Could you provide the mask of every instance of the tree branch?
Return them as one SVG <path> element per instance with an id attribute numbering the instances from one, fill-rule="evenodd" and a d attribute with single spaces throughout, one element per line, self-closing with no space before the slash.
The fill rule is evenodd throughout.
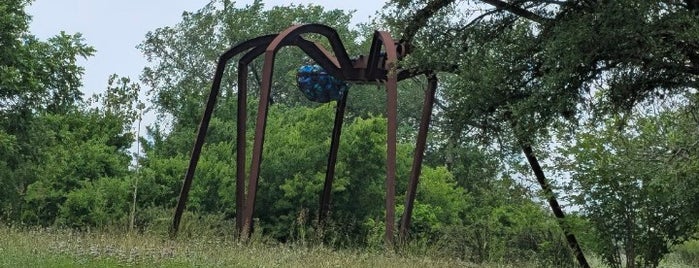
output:
<path id="1" fill-rule="evenodd" d="M 417 11 L 412 18 L 403 32 L 401 40 L 409 45 L 419 30 L 425 26 L 430 18 L 436 14 L 439 10 L 455 2 L 455 0 L 433 0 L 427 4 L 424 8 Z"/>
<path id="2" fill-rule="evenodd" d="M 562 6 L 568 3 L 567 2 L 567 1 L 548 0 L 540 0 L 537 2 L 541 2 L 549 4 L 553 4 L 557 5 Z"/>
<path id="3" fill-rule="evenodd" d="M 544 24 L 550 21 L 550 20 L 546 18 L 536 14 L 532 12 L 517 6 L 503 1 L 497 0 L 480 0 L 485 3 L 493 6 L 498 9 L 505 10 L 518 16 L 522 17 L 540 24 Z"/>

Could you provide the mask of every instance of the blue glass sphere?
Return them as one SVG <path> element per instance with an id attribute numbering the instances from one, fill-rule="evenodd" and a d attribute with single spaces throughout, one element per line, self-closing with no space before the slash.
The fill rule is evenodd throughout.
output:
<path id="1" fill-rule="evenodd" d="M 319 65 L 302 65 L 297 72 L 297 83 L 300 90 L 308 100 L 321 103 L 326 103 L 334 100 L 337 101 L 341 100 L 346 93 L 349 87 L 347 83 L 329 74 Z"/>

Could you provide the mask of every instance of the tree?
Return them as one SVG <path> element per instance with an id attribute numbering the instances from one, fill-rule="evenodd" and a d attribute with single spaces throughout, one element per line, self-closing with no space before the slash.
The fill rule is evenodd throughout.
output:
<path id="1" fill-rule="evenodd" d="M 61 203 L 50 202 L 35 206 L 28 206 L 40 193 L 46 200 L 55 201 L 55 192 L 31 192 L 40 189 L 64 189 L 51 187 L 57 183 L 68 187 L 81 180 L 91 179 L 93 175 L 126 170 L 128 164 L 122 167 L 110 166 L 119 163 L 120 156 L 103 155 L 107 150 L 103 146 L 121 149 L 128 143 L 128 139 L 120 141 L 112 140 L 123 134 L 123 125 L 118 125 L 115 133 L 111 131 L 114 124 L 124 123 L 102 118 L 86 109 L 80 90 L 83 69 L 76 64 L 78 58 L 91 56 L 95 49 L 85 44 L 80 34 L 61 33 L 42 42 L 28 32 L 29 17 L 23 9 L 31 1 L 11 0 L 0 3 L 0 24 L 3 30 L 0 36 L 0 121 L 0 135 L 3 145 L 0 166 L 2 174 L 2 195 L 0 199 L 3 218 L 18 220 L 21 212 L 31 218 L 30 222 L 52 223 Z M 79 155 L 72 155 L 71 150 L 84 149 Z M 82 156 L 86 158 L 75 161 L 73 156 Z M 90 131 L 105 131 L 98 134 Z M 104 135 L 94 139 L 94 135 Z"/>
<path id="2" fill-rule="evenodd" d="M 77 227 L 95 226 L 115 222 L 122 216 L 120 212 L 127 204 L 122 197 L 128 196 L 129 167 L 131 159 L 127 150 L 133 141 L 131 126 L 135 119 L 134 109 L 137 105 L 138 85 L 131 83 L 128 78 L 111 77 L 105 93 L 84 101 L 81 91 L 83 68 L 77 65 L 78 57 L 86 58 L 92 55 L 95 49 L 87 45 L 80 34 L 67 34 L 63 32 L 45 41 L 38 39 L 28 31 L 29 17 L 24 10 L 31 1 L 12 0 L 0 2 L 0 25 L 3 30 L 0 36 L 0 142 L 0 216 L 3 220 L 45 225 L 62 224 Z"/>
<path id="3" fill-rule="evenodd" d="M 258 0 L 245 7 L 237 7 L 234 2 L 223 0 L 213 0 L 196 12 L 183 14 L 182 21 L 175 26 L 160 28 L 148 33 L 139 48 L 153 65 L 144 69 L 143 76 L 144 83 L 153 89 L 150 93 L 159 112 L 173 116 L 175 129 L 182 124 L 189 126 L 198 124 L 202 111 L 203 102 L 208 92 L 218 56 L 231 46 L 258 36 L 277 33 L 295 23 L 313 22 L 326 24 L 336 29 L 345 42 L 350 51 L 357 51 L 353 41 L 358 40 L 358 32 L 347 27 L 352 14 L 346 14 L 340 10 L 326 10 L 316 5 L 304 5 L 266 8 L 262 2 Z M 277 58 L 275 82 L 276 88 L 272 98 L 275 103 L 293 104 L 308 103 L 296 89 L 295 78 L 297 68 L 304 63 L 304 57 L 299 49 L 285 49 Z M 224 79 L 222 96 L 217 114 L 224 116 L 232 121 L 235 104 L 233 99 L 235 87 L 235 77 L 228 77 Z M 251 94 L 256 94 L 262 65 L 260 60 L 253 62 L 251 68 Z M 234 73 L 237 64 L 231 64 L 229 73 Z"/>
<path id="4" fill-rule="evenodd" d="M 454 80 L 448 82 L 445 98 L 450 109 L 447 115 L 454 125 L 452 129 L 465 129 L 470 126 L 493 132 L 512 127 L 517 139 L 526 144 L 535 145 L 535 133 L 545 134 L 552 124 L 565 120 L 573 122 L 591 108 L 607 114 L 630 108 L 635 104 L 655 96 L 681 94 L 697 88 L 697 38 L 696 1 L 511 1 L 487 0 L 458 3 L 454 1 L 397 1 L 392 1 L 384 17 L 392 26 L 402 31 L 405 39 L 415 46 L 413 57 L 404 63 L 411 68 L 430 69 L 458 74 Z M 588 106 L 586 97 L 592 89 L 605 92 L 593 108 Z"/>
<path id="5" fill-rule="evenodd" d="M 26 189 L 21 192 L 22 200 L 14 205 L 24 206 L 21 210 L 21 220 L 27 223 L 47 225 L 53 224 L 57 218 L 91 217 L 87 210 L 66 210 L 62 207 L 71 197 L 83 199 L 82 204 L 93 206 L 100 204 L 119 207 L 125 205 L 117 203 L 93 203 L 84 198 L 98 198 L 103 190 L 93 184 L 110 188 L 111 182 L 95 183 L 102 180 L 125 181 L 131 173 L 129 169 L 131 158 L 128 151 L 134 139 L 130 129 L 134 119 L 128 116 L 132 108 L 117 109 L 113 107 L 135 105 L 133 88 L 123 87 L 121 88 L 110 88 L 108 92 L 125 96 L 132 96 L 124 98 L 119 106 L 113 97 L 105 97 L 101 108 L 85 108 L 73 107 L 71 112 L 60 114 L 47 113 L 34 117 L 28 127 L 29 139 L 35 154 L 19 168 L 14 171 L 24 181 Z M 95 224 L 102 221 L 81 221 L 68 223 L 77 226 L 83 223 Z M 99 191 L 84 190 L 89 189 L 99 189 Z M 91 193 L 97 196 L 85 196 Z"/>
<path id="6" fill-rule="evenodd" d="M 563 216 L 538 160 L 535 145 L 544 141 L 552 126 L 558 123 L 570 123 L 574 130 L 576 119 L 586 115 L 590 108 L 602 114 L 612 114 L 632 108 L 637 103 L 660 96 L 681 94 L 696 88 L 699 62 L 697 55 L 697 1 L 509 1 L 489 0 L 460 2 L 454 1 L 407 1 L 397 0 L 392 2 L 385 16 L 391 25 L 404 30 L 404 38 L 415 45 L 414 59 L 405 63 L 413 68 L 439 70 L 458 74 L 455 81 L 447 90 L 449 110 L 447 116 L 453 124 L 452 131 L 458 135 L 465 129 L 475 128 L 504 136 L 513 145 L 522 149 L 558 218 Z M 592 90 L 604 92 L 599 102 L 592 107 L 587 106 L 586 94 Z M 584 267 L 584 259 L 579 259 Z"/>
<path id="7" fill-rule="evenodd" d="M 599 244 L 595 249 L 611 267 L 622 267 L 622 254 L 626 257 L 626 267 L 657 267 L 663 256 L 669 252 L 671 246 L 687 241 L 697 230 L 696 224 L 699 218 L 696 208 L 699 195 L 699 188 L 693 183 L 697 178 L 697 132 L 696 109 L 686 107 L 679 110 L 667 110 L 643 116 L 635 116 L 626 119 L 610 118 L 598 126 L 589 126 L 577 135 L 576 143 L 565 154 L 573 162 L 566 165 L 571 172 L 573 188 L 577 193 L 575 203 L 581 207 L 584 216 L 590 220 L 599 236 Z M 628 124 L 621 132 L 618 127 L 620 123 Z"/>

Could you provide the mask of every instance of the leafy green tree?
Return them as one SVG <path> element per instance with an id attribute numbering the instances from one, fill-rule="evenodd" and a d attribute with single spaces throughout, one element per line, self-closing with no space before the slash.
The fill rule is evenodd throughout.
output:
<path id="1" fill-rule="evenodd" d="M 49 114 L 36 118 L 30 129 L 36 136 L 32 137 L 33 146 L 41 151 L 35 158 L 37 162 L 27 162 L 19 172 L 28 172 L 27 180 L 31 181 L 23 193 L 23 198 L 27 206 L 23 210 L 22 220 L 29 223 L 52 224 L 58 214 L 61 205 L 66 199 L 68 194 L 74 190 L 80 189 L 85 183 L 97 180 L 101 178 L 122 178 L 130 173 L 129 168 L 130 157 L 127 151 L 133 140 L 131 133 L 124 133 L 124 121 L 107 114 L 101 114 L 97 111 L 76 111 L 70 114 L 58 115 Z"/>
<path id="2" fill-rule="evenodd" d="M 511 147 L 522 149 L 558 218 L 563 216 L 538 160 L 537 144 L 546 144 L 546 137 L 556 124 L 565 123 L 574 129 L 576 121 L 594 111 L 601 116 L 629 110 L 639 103 L 660 96 L 672 96 L 696 90 L 698 58 L 697 53 L 697 2 L 692 0 L 680 1 L 507 1 L 492 0 L 470 1 L 397 1 L 391 1 L 385 16 L 388 24 L 402 31 L 405 40 L 412 41 L 415 47 L 413 57 L 403 64 L 419 69 L 432 69 L 455 73 L 455 78 L 446 87 L 447 115 L 452 133 L 459 135 L 472 128 L 496 137 L 503 137 L 505 148 Z M 588 95 L 592 90 L 602 92 L 603 96 L 590 106 Z M 582 266 L 587 266 L 584 260 L 579 258 Z"/>
<path id="3" fill-rule="evenodd" d="M 129 192 L 124 187 L 130 173 L 129 167 L 130 157 L 127 151 L 133 141 L 130 128 L 135 119 L 134 109 L 137 104 L 138 86 L 125 78 L 112 77 L 108 83 L 107 92 L 85 101 L 80 91 L 83 68 L 77 65 L 77 59 L 91 56 L 95 49 L 85 44 L 80 33 L 71 35 L 63 32 L 45 41 L 39 40 L 28 31 L 29 17 L 24 10 L 31 1 L 10 0 L 0 4 L 0 24 L 3 30 L 0 36 L 0 117 L 0 176 L 0 209 L 3 220 L 46 225 L 57 223 L 78 227 L 95 226 L 108 223 L 120 218 L 125 202 L 121 196 Z"/>
<path id="4" fill-rule="evenodd" d="M 208 93 L 213 75 L 213 68 L 219 55 L 231 46 L 256 37 L 279 32 L 295 23 L 322 23 L 336 28 L 350 50 L 356 51 L 354 41 L 358 39 L 358 33 L 348 27 L 351 15 L 339 10 L 326 10 L 316 5 L 304 5 L 266 8 L 260 0 L 244 7 L 237 7 L 233 1 L 214 0 L 196 12 L 184 14 L 181 22 L 173 27 L 160 28 L 148 33 L 145 40 L 139 47 L 153 65 L 144 69 L 143 76 L 144 83 L 153 89 L 150 93 L 158 111 L 174 117 L 173 125 L 176 130 L 182 123 L 189 127 L 198 125 L 202 111 L 203 101 Z M 275 89 L 272 97 L 275 103 L 293 104 L 308 103 L 296 89 L 295 80 L 297 68 L 304 63 L 304 57 L 300 49 L 285 49 L 277 57 L 275 83 Z M 235 110 L 235 76 L 224 78 L 218 114 L 231 121 Z M 260 81 L 262 62 L 253 61 L 251 71 L 250 93 L 256 94 Z M 235 71 L 237 64 L 230 64 L 231 71 Z"/>
<path id="5" fill-rule="evenodd" d="M 626 259 L 626 267 L 657 267 L 660 261 L 669 251 L 671 246 L 687 241 L 696 231 L 699 214 L 696 209 L 699 189 L 693 182 L 697 180 L 697 128 L 696 111 L 689 112 L 685 111 L 666 111 L 656 115 L 638 116 L 628 119 L 628 126 L 619 132 L 620 118 L 612 118 L 604 122 L 602 127 L 589 127 L 577 135 L 576 144 L 565 153 L 576 162 L 569 163 L 573 179 L 573 188 L 579 192 L 574 201 L 582 208 L 583 215 L 593 224 L 595 232 L 599 233 L 599 244 L 595 249 L 611 267 L 622 267 L 622 253 Z"/>
<path id="6" fill-rule="evenodd" d="M 406 40 L 414 41 L 416 61 L 410 64 L 422 67 L 466 74 L 474 66 L 485 67 L 469 60 L 470 51 L 517 31 L 527 29 L 529 33 L 509 45 L 491 49 L 488 53 L 507 53 L 513 56 L 503 58 L 512 68 L 508 72 L 520 72 L 520 84 L 526 86 L 525 99 L 541 98 L 540 107 L 532 107 L 538 110 L 551 106 L 549 114 L 542 112 L 541 120 L 551 116 L 568 117 L 577 114 L 576 105 L 583 100 L 580 96 L 599 85 L 606 89 L 603 100 L 618 108 L 629 108 L 648 97 L 663 94 L 680 94 L 697 85 L 693 78 L 697 75 L 696 28 L 697 4 L 695 0 L 673 1 L 660 0 L 646 1 L 625 0 L 619 1 L 516 1 L 485 0 L 463 2 L 455 1 L 409 1 L 397 0 L 391 2 L 384 18 L 392 25 L 402 31 Z M 509 59 L 517 59 L 529 64 L 516 64 Z M 486 110 L 490 106 L 481 101 Z M 444 57 L 433 57 L 437 52 Z M 504 72 L 501 77 L 511 77 Z"/>
<path id="7" fill-rule="evenodd" d="M 0 107 L 0 139 L 2 143 L 0 171 L 2 175 L 1 216 L 10 220 L 22 220 L 28 223 L 53 224 L 68 194 L 85 183 L 104 177 L 120 177 L 128 174 L 129 157 L 126 151 L 133 139 L 128 132 L 132 120 L 122 116 L 125 109 L 103 111 L 97 108 L 89 108 L 89 104 L 83 100 L 80 90 L 83 69 L 76 63 L 78 58 L 91 56 L 95 49 L 85 44 L 80 34 L 69 35 L 63 32 L 45 41 L 39 40 L 28 31 L 29 17 L 23 9 L 30 1 L 11 0 L 0 3 L 0 22 L 3 30 L 0 36 Z"/>

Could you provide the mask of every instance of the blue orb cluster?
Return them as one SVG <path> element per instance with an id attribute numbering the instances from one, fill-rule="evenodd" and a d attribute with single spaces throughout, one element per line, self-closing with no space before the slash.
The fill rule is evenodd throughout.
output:
<path id="1" fill-rule="evenodd" d="M 319 65 L 303 65 L 298 69 L 297 76 L 297 82 L 299 89 L 307 99 L 314 102 L 325 103 L 335 100 L 336 101 L 341 100 L 346 93 L 349 87 L 349 84 L 329 74 Z"/>

